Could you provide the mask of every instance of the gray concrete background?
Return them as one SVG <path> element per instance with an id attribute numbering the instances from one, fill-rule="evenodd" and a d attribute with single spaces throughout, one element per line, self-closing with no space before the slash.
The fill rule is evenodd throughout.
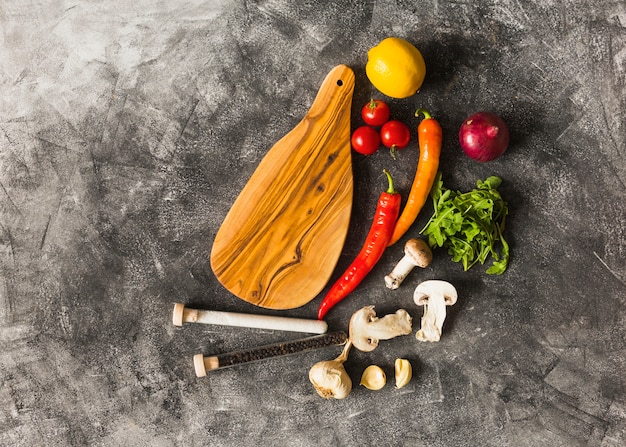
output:
<path id="1" fill-rule="evenodd" d="M 626 255 L 625 227 L 626 169 L 626 4 L 622 1 L 376 1 L 368 2 L 210 1 L 2 1 L 0 15 L 0 446 L 201 446 L 617 446 L 626 443 L 625 344 Z M 416 127 L 413 110 L 425 106 L 440 120 L 445 133 L 441 168 L 448 186 L 465 190 L 492 173 L 505 179 L 501 190 L 511 209 L 506 234 L 513 250 L 509 270 L 501 277 L 490 277 L 479 266 L 465 273 L 439 250 L 431 267 L 409 278 L 403 290 L 386 291 L 382 279 L 400 257 L 401 246 L 389 251 L 357 291 L 328 315 L 332 329 L 344 329 L 353 310 L 373 303 L 381 315 L 406 307 L 418 327 L 422 311 L 411 303 L 412 290 L 422 279 L 441 278 L 456 284 L 461 299 L 450 311 L 440 343 L 419 345 L 412 335 L 388 341 L 368 355 L 354 350 L 346 367 L 356 387 L 345 401 L 322 401 L 307 380 L 308 369 L 317 361 L 336 357 L 340 349 L 334 348 L 221 370 L 196 379 L 191 356 L 231 351 L 294 338 L 300 334 L 220 327 L 172 326 L 170 316 L 174 301 L 209 309 L 314 318 L 320 298 L 300 308 L 281 312 L 262 310 L 229 295 L 214 278 L 207 260 L 213 237 L 233 201 L 269 147 L 296 124 L 307 111 L 326 72 L 341 62 L 353 67 L 357 76 L 353 113 L 376 92 L 363 74 L 367 50 L 390 34 L 408 39 L 422 51 L 429 69 L 422 91 L 411 99 L 390 101 L 395 116 Z M 392 168 L 401 192 L 408 191 L 417 158 L 416 141 L 393 163 L 383 151 L 369 158 L 354 155 L 355 200 L 348 240 L 333 279 L 348 265 L 363 243 L 382 183 L 381 168 Z M 461 153 L 455 136 L 464 117 L 483 108 L 501 114 L 510 126 L 513 143 L 504 157 L 487 164 L 474 163 Z M 375 393 L 357 385 L 362 371 L 370 362 L 382 366 L 391 377 L 395 357 L 409 357 L 416 369 L 412 382 L 400 391 L 392 383 Z M 422 214 L 411 235 L 415 235 L 428 218 Z"/>

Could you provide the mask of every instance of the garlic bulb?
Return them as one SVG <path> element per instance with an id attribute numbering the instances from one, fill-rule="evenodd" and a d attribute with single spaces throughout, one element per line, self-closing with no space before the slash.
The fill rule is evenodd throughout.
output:
<path id="1" fill-rule="evenodd" d="M 337 399 L 343 399 L 348 396 L 352 389 L 352 382 L 343 365 L 347 359 L 349 351 L 352 345 L 349 339 L 344 347 L 342 352 L 336 359 L 327 361 L 322 361 L 315 364 L 309 371 L 309 379 L 314 386 L 318 394 L 322 397 L 328 399 L 332 398 Z"/>
<path id="2" fill-rule="evenodd" d="M 360 384 L 371 390 L 379 390 L 385 386 L 386 382 L 386 376 L 383 370 L 379 366 L 375 365 L 369 365 L 364 371 L 362 375 Z"/>
<path id="3" fill-rule="evenodd" d="M 412 377 L 412 366 L 410 362 L 406 359 L 402 359 L 398 358 L 395 362 L 395 388 L 399 389 L 407 385 Z"/>

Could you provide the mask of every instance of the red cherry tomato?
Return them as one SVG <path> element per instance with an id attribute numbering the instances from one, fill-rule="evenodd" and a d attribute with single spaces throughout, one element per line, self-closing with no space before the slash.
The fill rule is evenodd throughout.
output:
<path id="1" fill-rule="evenodd" d="M 396 120 L 392 120 L 385 123 L 380 130 L 380 137 L 382 144 L 389 148 L 390 148 L 391 154 L 394 159 L 396 158 L 395 153 L 408 145 L 411 137 L 409 127 L 402 122 Z"/>
<path id="2" fill-rule="evenodd" d="M 351 145 L 355 151 L 364 155 L 370 155 L 374 153 L 379 149 L 381 141 L 379 134 L 376 130 L 368 126 L 361 126 L 354 131 L 351 138 Z"/>
<path id="3" fill-rule="evenodd" d="M 390 108 L 384 101 L 371 99 L 362 109 L 361 112 L 362 118 L 365 123 L 371 126 L 377 127 L 381 126 L 389 120 L 390 116 Z"/>

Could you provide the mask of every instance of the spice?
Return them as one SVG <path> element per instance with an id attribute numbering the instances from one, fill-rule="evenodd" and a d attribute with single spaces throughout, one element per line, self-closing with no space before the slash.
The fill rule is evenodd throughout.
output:
<path id="1" fill-rule="evenodd" d="M 186 307 L 181 303 L 175 303 L 172 317 L 172 321 L 175 326 L 183 326 L 183 323 L 199 323 L 203 324 L 253 328 L 320 334 L 326 333 L 328 326 L 326 322 L 312 319 L 303 319 L 299 318 L 264 315 L 217 311 L 194 309 Z"/>
<path id="2" fill-rule="evenodd" d="M 406 203 L 397 221 L 388 245 L 392 245 L 398 241 L 408 230 L 415 221 L 419 213 L 426 202 L 438 171 L 442 140 L 442 130 L 438 121 L 432 118 L 429 112 L 423 109 L 418 109 L 414 115 L 418 116 L 422 113 L 425 117 L 418 126 L 418 139 L 420 151 L 420 155 L 414 180 Z"/>
<path id="3" fill-rule="evenodd" d="M 196 368 L 196 373 L 198 377 L 206 375 L 206 371 L 218 369 L 268 359 L 274 357 L 289 355 L 335 345 L 340 345 L 346 343 L 348 336 L 343 330 L 330 333 L 264 346 L 236 352 L 220 354 L 212 356 L 205 357 L 201 354 L 194 355 L 194 361 Z"/>
<path id="4" fill-rule="evenodd" d="M 376 365 L 369 365 L 364 371 L 361 378 L 360 385 L 362 385 L 368 389 L 376 391 L 381 389 L 385 386 L 386 382 L 386 374 L 380 366 Z"/>
<path id="5" fill-rule="evenodd" d="M 340 355 L 335 360 L 321 361 L 312 366 L 309 372 L 309 381 L 313 384 L 316 391 L 320 396 L 326 399 L 334 398 L 335 399 L 344 399 L 349 395 L 352 389 L 352 382 L 343 364 L 347 361 L 349 351 L 352 345 L 350 340 L 348 339 Z"/>
<path id="6" fill-rule="evenodd" d="M 318 320 L 323 319 L 327 312 L 355 289 L 381 258 L 387 246 L 400 210 L 401 196 L 395 191 L 392 176 L 386 168 L 384 172 L 388 178 L 389 186 L 387 190 L 380 195 L 373 222 L 361 251 L 343 274 L 332 286 L 324 298 L 318 310 Z"/>
<path id="7" fill-rule="evenodd" d="M 395 388 L 398 389 L 402 388 L 407 385 L 410 381 L 412 377 L 412 366 L 408 359 L 397 358 L 394 364 L 395 380 Z"/>

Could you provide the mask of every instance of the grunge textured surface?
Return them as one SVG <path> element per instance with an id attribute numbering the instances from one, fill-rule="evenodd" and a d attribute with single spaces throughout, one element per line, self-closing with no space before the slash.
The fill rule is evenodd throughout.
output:
<path id="1" fill-rule="evenodd" d="M 369 1 L 365 2 L 215 1 L 3 1 L 0 7 L 0 446 L 115 446 L 354 446 L 622 446 L 626 441 L 626 7 L 623 1 Z M 314 318 L 319 298 L 300 308 L 280 313 L 259 309 L 228 294 L 214 277 L 207 260 L 213 238 L 233 201 L 267 150 L 305 115 L 325 75 L 337 64 L 351 65 L 357 77 L 352 123 L 359 126 L 358 109 L 376 92 L 363 73 L 368 49 L 390 34 L 408 39 L 423 52 L 428 72 L 421 92 L 407 100 L 390 100 L 394 116 L 415 127 L 414 109 L 425 106 L 440 120 L 445 134 L 441 167 L 447 186 L 465 191 L 490 174 L 503 177 L 502 193 L 511 208 L 506 233 L 512 248 L 511 266 L 502 277 L 488 277 L 480 266 L 465 272 L 440 251 L 430 268 L 411 274 L 399 291 L 385 290 L 383 278 L 401 256 L 401 243 L 391 248 L 357 291 L 328 315 L 330 328 L 345 330 L 352 311 L 373 303 L 380 316 L 406 307 L 417 326 L 423 310 L 412 303 L 412 289 L 423 279 L 443 278 L 455 284 L 461 297 L 450 311 L 440 343 L 419 344 L 412 335 L 388 341 L 371 353 L 352 352 L 346 366 L 356 388 L 345 401 L 324 401 L 315 394 L 306 374 L 315 362 L 336 357 L 340 350 L 333 348 L 220 370 L 196 379 L 191 356 L 200 352 L 210 355 L 295 338 L 298 334 L 194 325 L 175 328 L 170 321 L 174 301 L 207 309 Z M 391 168 L 400 192 L 407 193 L 416 167 L 416 141 L 394 161 L 383 150 L 369 158 L 353 154 L 355 198 L 347 242 L 333 278 L 338 276 L 360 249 L 384 181 L 382 167 Z M 502 114 L 513 135 L 508 153 L 494 162 L 479 165 L 461 154 L 456 137 L 462 119 L 480 109 Z M 410 358 L 416 374 L 406 389 L 394 390 L 393 381 L 376 393 L 357 385 L 367 364 L 379 364 L 391 378 L 396 357 Z M 411 231 L 415 237 L 427 219 L 428 208 Z"/>

